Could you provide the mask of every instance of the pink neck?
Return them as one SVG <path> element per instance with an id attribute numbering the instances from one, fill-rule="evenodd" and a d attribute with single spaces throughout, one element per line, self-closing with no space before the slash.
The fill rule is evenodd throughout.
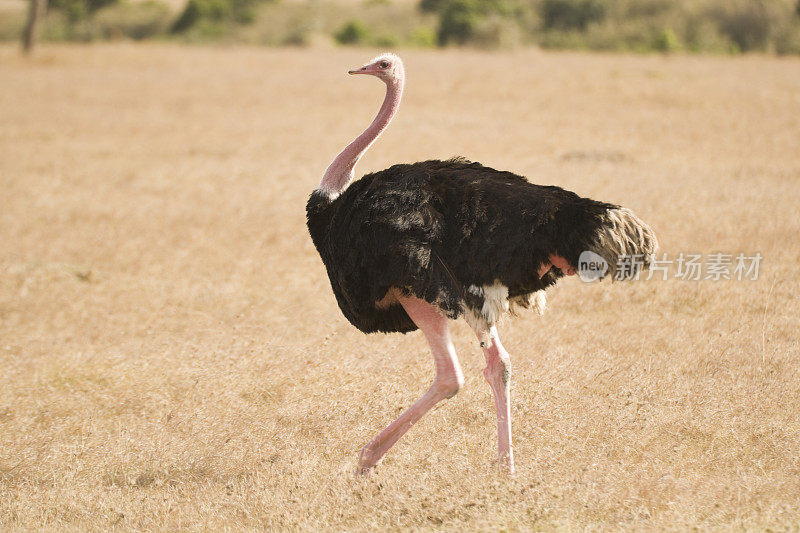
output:
<path id="1" fill-rule="evenodd" d="M 403 90 L 404 83 L 402 77 L 387 83 L 386 95 L 378 114 L 368 128 L 343 150 L 328 167 L 317 189 L 322 191 L 333 199 L 343 192 L 352 180 L 354 175 L 354 167 L 369 147 L 380 135 L 386 128 L 398 110 Z"/>

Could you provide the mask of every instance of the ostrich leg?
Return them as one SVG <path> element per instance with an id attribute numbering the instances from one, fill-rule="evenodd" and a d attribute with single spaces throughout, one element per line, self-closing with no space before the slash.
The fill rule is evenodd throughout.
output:
<path id="1" fill-rule="evenodd" d="M 447 319 L 437 307 L 417 298 L 397 295 L 397 298 L 413 321 L 424 334 L 433 354 L 436 374 L 433 382 L 424 395 L 362 449 L 359 461 L 360 473 L 366 473 L 379 462 L 391 447 L 426 413 L 440 400 L 454 396 L 458 391 L 464 380 L 449 333 Z"/>
<path id="2" fill-rule="evenodd" d="M 493 392 L 497 419 L 498 437 L 498 456 L 501 467 L 506 469 L 510 474 L 514 474 L 514 466 L 510 418 L 510 357 L 502 345 L 495 326 L 485 327 L 478 326 L 473 328 L 482 346 L 487 365 L 483 373 Z"/>

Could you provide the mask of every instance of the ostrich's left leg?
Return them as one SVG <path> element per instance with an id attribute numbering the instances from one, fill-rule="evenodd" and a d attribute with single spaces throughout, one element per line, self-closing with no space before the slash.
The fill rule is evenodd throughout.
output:
<path id="1" fill-rule="evenodd" d="M 510 357 L 500 342 L 496 327 L 479 324 L 473 326 L 484 353 L 487 365 L 483 373 L 492 390 L 494 396 L 498 431 L 498 454 L 500 465 L 510 473 L 514 473 L 514 465 L 510 417 Z"/>
<path id="2" fill-rule="evenodd" d="M 414 424 L 437 403 L 443 399 L 451 397 L 457 393 L 464 380 L 449 333 L 447 319 L 437 307 L 417 298 L 397 296 L 398 300 L 413 321 L 423 333 L 430 346 L 434 358 L 436 374 L 433 382 L 424 395 L 362 449 L 359 461 L 359 466 L 362 473 L 366 473 L 381 460 L 386 453 L 410 428 Z"/>

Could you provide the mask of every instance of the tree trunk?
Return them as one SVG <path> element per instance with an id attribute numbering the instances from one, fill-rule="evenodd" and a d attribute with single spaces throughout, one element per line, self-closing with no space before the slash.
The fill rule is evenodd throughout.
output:
<path id="1" fill-rule="evenodd" d="M 47 0 L 29 0 L 30 4 L 29 3 L 28 19 L 22 35 L 22 49 L 24 54 L 29 54 L 32 50 L 37 37 L 38 29 L 38 24 L 44 13 Z"/>

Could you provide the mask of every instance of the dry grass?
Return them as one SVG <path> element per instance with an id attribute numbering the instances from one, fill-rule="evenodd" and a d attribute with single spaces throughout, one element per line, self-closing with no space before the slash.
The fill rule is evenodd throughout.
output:
<path id="1" fill-rule="evenodd" d="M 766 257 L 758 282 L 645 282 L 587 287 L 572 278 L 550 292 L 550 308 L 543 319 L 528 313 L 507 323 L 501 333 L 514 361 L 513 410 L 518 475 L 507 481 L 495 471 L 494 413 L 479 351 L 463 323 L 455 325 L 456 343 L 468 381 L 462 392 L 423 419 L 367 480 L 353 474 L 358 449 L 423 391 L 433 371 L 420 335 L 363 336 L 342 318 L 304 226 L 304 201 L 332 156 L 372 118 L 383 92 L 378 82 L 344 75 L 374 52 L 115 45 L 43 47 L 31 63 L 20 60 L 15 46 L 0 48 L 0 489 L 0 524 L 3 528 L 198 529 L 283 527 L 297 529 L 442 528 L 796 528 L 800 506 L 799 286 L 797 277 L 800 187 L 800 60 L 765 58 L 644 57 L 541 53 L 407 52 L 408 92 L 396 121 L 359 167 L 361 173 L 397 162 L 461 154 L 593 197 L 627 204 L 655 227 L 666 252 L 761 252 Z"/>

